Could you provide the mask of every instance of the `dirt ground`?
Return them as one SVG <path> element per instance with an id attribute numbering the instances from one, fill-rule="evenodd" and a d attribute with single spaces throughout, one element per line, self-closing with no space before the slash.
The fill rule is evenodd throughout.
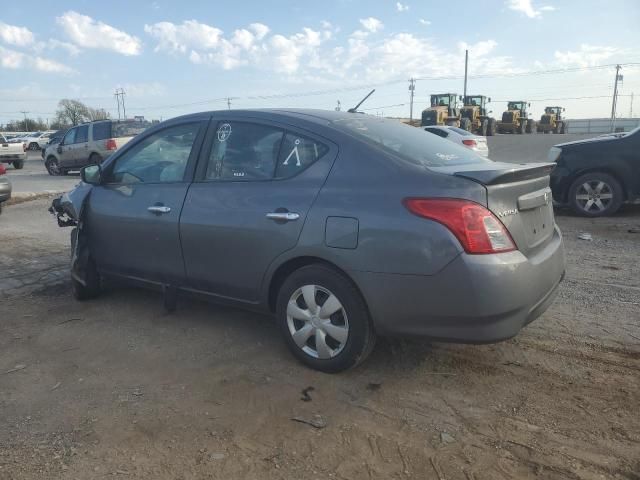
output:
<path id="1" fill-rule="evenodd" d="M 552 309 L 512 340 L 487 346 L 450 345 L 423 341 L 380 340 L 370 359 L 356 370 L 337 375 L 319 374 L 300 365 L 289 354 L 270 318 L 184 298 L 174 314 L 165 314 L 158 293 L 113 286 L 97 300 L 79 304 L 71 299 L 66 277 L 47 273 L 63 270 L 68 230 L 57 229 L 44 212 L 44 200 L 8 207 L 1 228 L 4 289 L 0 289 L 0 479 L 88 479 L 111 478 L 177 479 L 514 479 L 640 479 L 640 209 L 635 208 L 609 219 L 587 220 L 558 213 L 557 221 L 565 236 L 568 274 Z M 17 230 L 9 220 L 23 217 L 32 219 Z M 19 277 L 25 265 L 32 265 L 29 278 Z M 590 232 L 592 241 L 577 239 L 580 232 Z"/>

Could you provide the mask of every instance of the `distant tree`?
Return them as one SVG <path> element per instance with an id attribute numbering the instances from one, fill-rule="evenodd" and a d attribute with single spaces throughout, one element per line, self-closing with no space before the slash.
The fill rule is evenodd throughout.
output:
<path id="1" fill-rule="evenodd" d="M 90 121 L 101 120 L 105 120 L 110 118 L 109 114 L 105 109 L 101 108 L 97 108 L 87 107 L 88 118 Z"/>
<path id="2" fill-rule="evenodd" d="M 74 126 L 90 119 L 89 116 L 89 111 L 87 106 L 78 100 L 68 99 L 62 99 L 58 104 L 58 109 L 56 112 L 56 121 L 59 123 Z"/>

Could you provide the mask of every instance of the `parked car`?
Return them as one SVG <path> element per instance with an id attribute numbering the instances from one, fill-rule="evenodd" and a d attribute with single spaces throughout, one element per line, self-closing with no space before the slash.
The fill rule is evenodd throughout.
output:
<path id="1" fill-rule="evenodd" d="M 39 150 L 45 146 L 48 143 L 49 137 L 52 132 L 46 131 L 48 132 L 35 132 L 26 136 L 22 137 L 22 141 L 27 144 L 27 150 Z"/>
<path id="2" fill-rule="evenodd" d="M 58 145 L 64 136 L 68 129 L 64 129 L 51 133 L 46 144 L 41 148 L 41 155 L 44 162 L 47 157 L 47 150 L 54 145 Z M 53 154 L 53 150 L 48 153 Z"/>
<path id="3" fill-rule="evenodd" d="M 70 128 L 55 149 L 47 148 L 45 160 L 45 166 L 50 175 L 65 175 L 71 170 L 78 170 L 84 166 L 91 164 L 99 164 L 107 157 L 124 145 L 136 135 L 148 127 L 146 123 L 128 121 L 120 122 L 109 120 L 103 120 L 83 124 Z"/>
<path id="4" fill-rule="evenodd" d="M 315 110 L 239 110 L 193 114 L 168 120 L 139 135 L 102 164 L 84 167 L 80 185 L 52 205 L 61 226 L 77 225 L 72 234 L 72 286 L 78 300 L 98 295 L 102 276 L 113 276 L 164 289 L 166 305 L 172 309 L 177 291 L 196 293 L 218 301 L 274 314 L 290 350 L 306 365 L 329 373 L 357 365 L 371 351 L 376 335 L 425 336 L 445 341 L 483 343 L 508 339 L 544 312 L 553 300 L 565 269 L 561 235 L 554 221 L 549 185 L 550 163 L 518 165 L 489 161 L 456 144 L 395 121 L 362 114 Z"/>
<path id="5" fill-rule="evenodd" d="M 430 126 L 426 127 L 423 127 L 425 131 L 434 134 L 458 144 L 466 147 L 485 157 L 489 157 L 489 151 L 486 138 L 482 136 L 476 135 L 466 130 L 453 126 Z"/>
<path id="6" fill-rule="evenodd" d="M 1 215 L 4 202 L 10 199 L 12 189 L 11 184 L 6 176 L 6 168 L 4 164 L 0 163 L 0 213 Z"/>
<path id="7" fill-rule="evenodd" d="M 6 140 L 4 136 L 0 135 L 0 163 L 10 163 L 17 169 L 22 169 L 26 158 L 26 144 L 22 143 L 12 143 Z"/>
<path id="8" fill-rule="evenodd" d="M 590 217 L 612 215 L 625 203 L 640 203 L 640 127 L 623 135 L 605 136 L 559 144 L 550 149 L 548 159 L 556 163 L 556 167 L 551 175 L 551 185 L 554 201 L 558 204 L 568 206 L 577 214 Z"/>

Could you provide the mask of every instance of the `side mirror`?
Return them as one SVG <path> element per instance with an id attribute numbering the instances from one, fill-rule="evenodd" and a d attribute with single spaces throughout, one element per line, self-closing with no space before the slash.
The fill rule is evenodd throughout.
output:
<path id="1" fill-rule="evenodd" d="M 85 167 L 81 169 L 81 178 L 84 183 L 95 185 L 99 185 L 101 182 L 101 169 L 100 165 L 93 164 L 95 165 L 90 165 Z"/>
<path id="2" fill-rule="evenodd" d="M 492 102 L 491 101 L 491 97 L 488 97 L 487 102 L 488 103 Z"/>
<path id="3" fill-rule="evenodd" d="M 61 154 L 62 152 L 62 144 L 60 143 L 57 148 L 57 153 Z"/>

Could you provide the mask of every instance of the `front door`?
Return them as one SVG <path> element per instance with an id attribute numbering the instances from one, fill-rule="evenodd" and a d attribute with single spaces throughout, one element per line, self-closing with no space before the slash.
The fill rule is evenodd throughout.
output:
<path id="1" fill-rule="evenodd" d="M 222 121 L 213 124 L 207 137 L 196 181 L 189 189 L 181 219 L 181 236 L 187 277 L 191 288 L 249 302 L 257 302 L 263 276 L 271 263 L 280 255 L 295 246 L 310 208 L 330 169 L 337 152 L 337 148 L 325 140 L 314 138 L 311 134 L 295 132 L 276 124 L 248 121 Z"/>
<path id="2" fill-rule="evenodd" d="M 65 168 L 70 168 L 75 165 L 74 154 L 75 142 L 78 126 L 69 130 L 65 135 L 63 139 L 60 143 L 57 150 L 59 162 L 59 166 Z"/>
<path id="3" fill-rule="evenodd" d="M 78 167 L 85 166 L 87 162 L 85 161 L 88 157 L 88 136 L 89 124 L 77 126 L 77 131 L 74 143 L 72 147 L 72 159 L 74 167 Z"/>
<path id="4" fill-rule="evenodd" d="M 206 121 L 201 120 L 175 124 L 145 136 L 134 143 L 105 168 L 102 185 L 93 188 L 88 202 L 87 222 L 90 238 L 91 251 L 101 271 L 167 284 L 181 284 L 184 280 L 184 268 L 180 246 L 179 220 L 184 200 L 193 172 L 193 168 L 206 127 Z"/>

